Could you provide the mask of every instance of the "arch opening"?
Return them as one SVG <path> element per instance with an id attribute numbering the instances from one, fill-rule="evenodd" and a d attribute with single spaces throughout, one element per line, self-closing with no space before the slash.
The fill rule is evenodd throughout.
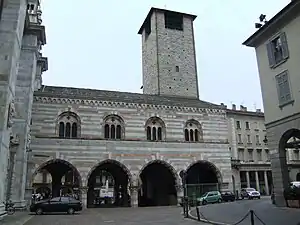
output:
<path id="1" fill-rule="evenodd" d="M 220 190 L 220 186 L 222 182 L 221 179 L 221 175 L 219 171 L 214 164 L 211 163 L 207 161 L 199 161 L 195 163 L 191 165 L 190 165 L 186 171 L 186 178 L 187 192 L 186 194 L 191 198 L 195 198 L 199 197 L 205 193 L 205 192 L 214 191 L 218 191 Z"/>
<path id="2" fill-rule="evenodd" d="M 158 161 L 149 164 L 142 170 L 140 176 L 141 186 L 138 197 L 138 202 L 140 207 L 153 206 L 163 206 L 176 205 L 177 203 L 176 179 L 176 177 L 171 169 L 164 163 Z"/>
<path id="3" fill-rule="evenodd" d="M 279 158 L 280 168 L 282 176 L 282 184 L 284 188 L 288 187 L 289 185 L 290 180 L 289 178 L 288 161 L 293 162 L 291 161 L 297 160 L 295 161 L 299 160 L 300 139 L 300 130 L 298 129 L 290 129 L 283 134 L 279 142 Z M 280 194 L 277 189 L 277 194 Z M 296 180 L 299 178 L 300 179 L 297 175 Z"/>
<path id="4" fill-rule="evenodd" d="M 42 164 L 34 174 L 32 183 L 34 194 L 40 194 L 41 199 L 45 199 L 62 196 L 71 196 L 77 199 L 81 199 L 80 189 L 81 185 L 81 177 L 77 169 L 70 163 L 64 160 L 55 159 L 45 162 L 47 163 Z"/>
<path id="5" fill-rule="evenodd" d="M 130 183 L 131 176 L 129 172 L 125 166 L 118 162 L 113 160 L 107 160 L 98 164 L 92 171 L 88 179 L 87 205 L 88 208 L 96 208 L 105 207 L 103 208 L 112 207 L 130 207 L 131 203 L 129 194 L 128 187 Z"/>

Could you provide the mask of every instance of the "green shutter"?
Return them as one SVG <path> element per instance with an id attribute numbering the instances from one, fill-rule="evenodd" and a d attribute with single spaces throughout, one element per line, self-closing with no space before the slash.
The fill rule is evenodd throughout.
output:
<path id="1" fill-rule="evenodd" d="M 269 43 L 268 42 L 266 46 L 267 50 L 267 54 L 269 62 L 269 66 L 272 67 L 276 64 L 275 60 L 274 51 L 273 45 L 271 41 Z"/>

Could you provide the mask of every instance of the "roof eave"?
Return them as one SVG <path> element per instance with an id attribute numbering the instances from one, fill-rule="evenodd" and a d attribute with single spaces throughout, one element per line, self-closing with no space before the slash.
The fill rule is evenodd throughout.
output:
<path id="1" fill-rule="evenodd" d="M 148 13 L 145 19 L 138 32 L 138 34 L 142 34 L 143 32 L 144 26 L 147 20 L 152 14 L 153 12 L 157 10 L 158 11 L 167 12 L 165 11 L 179 13 L 185 16 L 191 17 L 193 21 L 197 18 L 197 16 L 192 14 L 183 13 L 175 11 L 163 9 L 152 7 Z"/>
<path id="2" fill-rule="evenodd" d="M 292 11 L 297 5 L 300 9 L 300 2 L 299 0 L 296 0 L 292 1 L 279 12 L 265 24 L 258 30 L 245 41 L 241 44 L 250 47 L 256 47 L 258 42 L 260 39 L 266 32 L 267 31 L 275 26 L 280 21 Z"/>

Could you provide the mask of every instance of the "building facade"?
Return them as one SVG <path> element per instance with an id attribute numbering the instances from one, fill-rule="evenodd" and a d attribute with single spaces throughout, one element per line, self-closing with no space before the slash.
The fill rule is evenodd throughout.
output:
<path id="1" fill-rule="evenodd" d="M 239 109 L 233 104 L 231 109 L 227 109 L 229 144 L 229 148 L 231 152 L 232 162 L 232 173 L 233 191 L 239 193 L 241 188 L 252 187 L 259 191 L 264 195 L 268 195 L 271 193 L 272 185 L 272 178 L 270 158 L 268 143 L 265 141 L 266 133 L 264 122 L 264 115 L 259 108 L 254 112 L 241 105 Z"/>
<path id="2" fill-rule="evenodd" d="M 193 21 L 197 16 L 152 8 L 139 31 L 143 40 L 143 94 L 60 87 L 43 86 L 41 74 L 47 70 L 47 58 L 41 56 L 40 50 L 46 42 L 45 29 L 41 24 L 40 2 L 36 0 L 24 1 L 20 0 L 17 5 L 15 1 L 7 1 L 3 8 L 0 28 L 11 32 L 10 36 L 2 35 L 0 40 L 5 44 L 8 37 L 11 44 L 4 53 L 1 49 L 1 68 L 3 76 L 1 83 L 5 98 L 1 98 L 2 109 L 1 156 L 1 179 L 7 181 L 0 184 L 0 202 L 11 200 L 20 208 L 26 207 L 26 203 L 31 199 L 33 192 L 53 197 L 68 194 L 76 195 L 89 208 L 109 203 L 101 198 L 101 188 L 107 184 L 110 191 L 114 190 L 113 206 L 124 206 L 174 205 L 183 194 L 183 181 L 192 187 L 188 194 L 213 189 L 227 190 L 232 189 L 231 174 L 231 161 L 228 142 L 226 109 L 222 106 L 199 100 L 193 29 Z M 5 214 L 3 205 L 1 205 L 1 215 Z M 12 26 L 17 21 L 18 27 Z"/>
<path id="3" fill-rule="evenodd" d="M 300 122 L 299 101 L 300 97 L 299 88 L 300 78 L 298 74 L 299 68 L 299 38 L 300 10 L 300 0 L 292 1 L 259 29 L 242 44 L 255 48 L 258 65 L 263 100 L 265 112 L 265 124 L 267 131 L 267 138 L 270 151 L 276 204 L 281 207 L 286 205 L 283 195 L 284 188 L 288 186 L 289 176 L 287 155 L 292 155 L 297 156 L 299 150 L 300 126 Z"/>

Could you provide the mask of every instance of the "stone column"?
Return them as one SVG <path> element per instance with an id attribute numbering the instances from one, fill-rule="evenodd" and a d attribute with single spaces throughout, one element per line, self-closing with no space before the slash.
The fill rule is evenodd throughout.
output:
<path id="1" fill-rule="evenodd" d="M 131 195 L 130 193 L 131 199 L 131 207 L 138 207 L 138 193 L 139 187 L 137 186 L 132 186 L 131 188 L 130 186 L 130 191 Z"/>
<path id="2" fill-rule="evenodd" d="M 2 203 L 5 199 L 5 194 L 7 186 L 7 167 L 9 155 L 10 131 L 14 114 L 14 105 L 13 101 L 15 94 L 15 83 L 19 57 L 20 55 L 21 43 L 25 21 L 27 2 L 27 0 L 7 0 L 3 2 L 0 26 L 0 97 L 0 140 L 0 180 L 3 182 L 0 182 L 0 220 L 4 214 L 4 206 Z"/>
<path id="3" fill-rule="evenodd" d="M 270 195 L 269 188 L 268 180 L 267 175 L 267 171 L 264 171 L 264 177 L 265 187 L 266 195 Z"/>
<path id="4" fill-rule="evenodd" d="M 255 171 L 255 177 L 256 185 L 256 189 L 259 193 L 260 191 L 260 187 L 259 180 L 258 171 Z"/>
<path id="5" fill-rule="evenodd" d="M 22 47 L 19 62 L 19 67 L 16 84 L 15 95 L 16 116 L 13 127 L 13 133 L 18 135 L 20 140 L 16 154 L 14 166 L 14 173 L 11 190 L 12 190 L 12 200 L 15 204 L 16 207 L 24 208 L 26 206 L 25 197 L 26 182 L 27 162 L 27 153 L 30 149 L 30 144 L 31 138 L 30 134 L 31 116 L 33 102 L 34 82 L 36 77 L 37 61 L 39 54 L 38 54 L 42 44 L 45 44 L 45 31 L 43 26 L 30 23 L 25 28 L 22 43 Z"/>
<path id="6" fill-rule="evenodd" d="M 177 205 L 180 206 L 181 201 L 182 203 L 182 199 L 184 196 L 184 188 L 182 184 L 178 184 L 180 185 L 177 185 L 176 190 L 177 188 Z"/>
<path id="7" fill-rule="evenodd" d="M 84 209 L 87 208 L 87 197 L 88 187 L 82 187 L 81 189 L 80 187 L 81 195 L 81 201 Z"/>
<path id="8" fill-rule="evenodd" d="M 246 171 L 246 175 L 247 187 L 250 187 L 250 182 L 249 171 Z"/>

